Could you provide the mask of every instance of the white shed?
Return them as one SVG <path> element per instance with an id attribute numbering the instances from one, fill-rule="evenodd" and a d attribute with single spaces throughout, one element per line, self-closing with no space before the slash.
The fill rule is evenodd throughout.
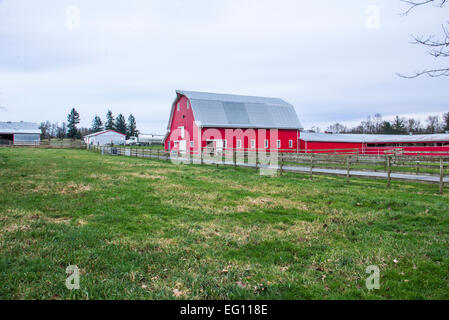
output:
<path id="1" fill-rule="evenodd" d="M 86 144 L 93 145 L 103 145 L 112 144 L 116 145 L 125 144 L 126 139 L 126 135 L 115 131 L 113 130 L 105 130 L 103 131 L 98 132 L 88 135 L 84 136 L 84 141 Z"/>

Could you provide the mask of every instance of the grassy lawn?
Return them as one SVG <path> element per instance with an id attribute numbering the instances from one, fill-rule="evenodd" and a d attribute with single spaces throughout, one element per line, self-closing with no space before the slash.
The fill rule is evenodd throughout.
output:
<path id="1" fill-rule="evenodd" d="M 437 195 L 438 187 L 433 185 L 393 182 L 390 191 L 385 188 L 385 181 L 354 179 L 347 185 L 344 178 L 320 176 L 311 181 L 307 175 L 289 174 L 282 177 L 262 177 L 253 169 L 175 164 L 156 160 L 107 156 L 82 150 L 23 148 L 0 148 L 0 299 L 169 299 L 182 298 L 205 299 L 449 299 L 449 189 L 443 196 Z M 76 265 L 81 269 L 80 290 L 68 290 L 65 286 L 67 265 Z M 366 269 L 370 264 L 380 267 L 380 289 L 370 291 L 365 287 Z"/>

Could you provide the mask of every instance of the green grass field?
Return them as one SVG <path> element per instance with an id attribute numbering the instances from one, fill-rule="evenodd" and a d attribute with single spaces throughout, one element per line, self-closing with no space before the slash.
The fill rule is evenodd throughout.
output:
<path id="1" fill-rule="evenodd" d="M 137 158 L 105 156 L 84 150 L 24 148 L 0 148 L 0 299 L 316 299 L 449 299 L 449 190 L 441 197 L 435 185 L 393 182 L 390 190 L 385 188 L 385 181 L 354 179 L 347 185 L 344 178 L 319 176 L 310 181 L 307 175 L 294 174 L 277 177 L 262 177 L 253 169 L 190 165 L 176 165 L 169 162 Z M 370 264 L 380 267 L 380 289 L 370 291 L 365 287 L 366 269 Z M 77 265 L 81 271 L 79 290 L 67 290 L 65 268 L 70 265 Z"/>

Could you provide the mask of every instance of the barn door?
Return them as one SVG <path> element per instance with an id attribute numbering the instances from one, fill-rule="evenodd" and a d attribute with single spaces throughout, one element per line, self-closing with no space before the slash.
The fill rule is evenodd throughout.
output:
<path id="1" fill-rule="evenodd" d="M 186 151 L 186 140 L 180 140 L 179 143 L 179 151 L 185 153 Z"/>
<path id="2" fill-rule="evenodd" d="M 223 150 L 223 140 L 216 140 L 215 143 L 215 148 L 217 153 L 221 153 Z"/>

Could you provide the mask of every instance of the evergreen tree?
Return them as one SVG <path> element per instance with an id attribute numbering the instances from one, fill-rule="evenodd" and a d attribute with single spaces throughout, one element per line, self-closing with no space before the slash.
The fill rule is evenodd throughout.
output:
<path id="1" fill-rule="evenodd" d="M 128 138 L 133 136 L 137 136 L 138 134 L 138 132 L 136 126 L 136 122 L 135 118 L 131 113 L 130 116 L 128 118 L 127 135 Z"/>
<path id="2" fill-rule="evenodd" d="M 93 120 L 92 123 L 92 129 L 91 129 L 93 133 L 102 131 L 103 129 L 103 124 L 101 118 L 97 115 L 96 115 Z"/>
<path id="3" fill-rule="evenodd" d="M 381 133 L 384 134 L 392 134 L 394 133 L 394 129 L 392 127 L 391 123 L 388 121 L 383 121 L 381 127 Z"/>
<path id="4" fill-rule="evenodd" d="M 392 126 L 394 133 L 398 134 L 402 134 L 406 133 L 406 128 L 404 119 L 401 118 L 397 115 L 393 121 Z"/>
<path id="5" fill-rule="evenodd" d="M 108 130 L 114 130 L 115 128 L 114 117 L 111 110 L 108 110 L 106 117 L 105 129 Z"/>
<path id="6" fill-rule="evenodd" d="M 67 135 L 68 137 L 73 139 L 78 137 L 79 136 L 78 131 L 76 125 L 79 124 L 80 120 L 80 118 L 79 113 L 74 109 L 76 108 L 72 108 L 72 109 L 68 115 L 68 123 L 67 125 L 68 131 Z"/>
<path id="7" fill-rule="evenodd" d="M 119 114 L 115 120 L 115 124 L 114 126 L 116 131 L 121 133 L 126 134 L 127 132 L 127 127 L 125 117 L 121 114 Z"/>

